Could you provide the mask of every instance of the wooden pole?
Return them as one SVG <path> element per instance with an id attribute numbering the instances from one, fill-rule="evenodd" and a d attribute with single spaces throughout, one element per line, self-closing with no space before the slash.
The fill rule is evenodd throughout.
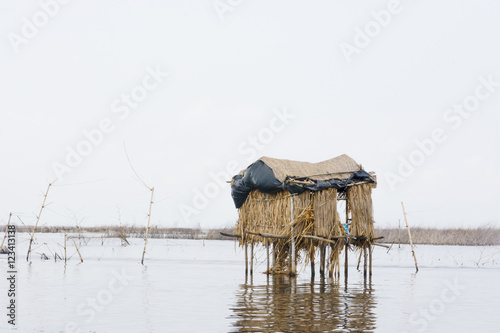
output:
<path id="1" fill-rule="evenodd" d="M 13 212 L 10 212 L 7 225 L 6 226 L 5 230 L 4 237 L 0 246 L 0 250 L 2 250 L 4 245 L 4 242 L 8 234 L 8 228 L 10 224 L 12 213 Z"/>
<path id="2" fill-rule="evenodd" d="M 367 252 L 367 246 L 366 244 L 363 248 L 364 258 L 364 268 L 363 273 L 365 280 L 367 276 L 367 263 L 368 259 Z"/>
<path id="3" fill-rule="evenodd" d="M 310 249 L 310 254 L 311 272 L 311 278 L 314 279 L 315 275 L 315 260 L 314 245 L 312 241 L 311 240 Z"/>
<path id="4" fill-rule="evenodd" d="M 273 242 L 272 251 L 272 265 L 273 275 L 274 275 L 276 267 L 277 258 L 276 247 L 276 242 Z"/>
<path id="5" fill-rule="evenodd" d="M 245 240 L 244 246 L 245 250 L 245 275 L 248 275 L 248 245 Z"/>
<path id="6" fill-rule="evenodd" d="M 406 227 L 408 232 L 410 245 L 411 245 L 412 254 L 415 262 L 416 272 L 417 274 L 418 270 L 418 266 L 417 261 L 414 250 L 411 234 L 407 219 L 405 210 L 403 202 L 401 202 L 402 207 L 405 221 L 406 223 Z"/>
<path id="7" fill-rule="evenodd" d="M 151 213 L 153 201 L 154 191 L 154 187 L 152 187 L 151 190 L 151 198 L 150 203 L 148 216 L 148 220 L 145 235 L 145 240 L 143 252 L 142 256 L 141 263 L 143 266 L 147 243 L 150 226 Z"/>
<path id="8" fill-rule="evenodd" d="M 253 271 L 254 257 L 254 243 L 251 243 L 251 251 L 250 268 L 250 275 L 253 275 Z"/>
<path id="9" fill-rule="evenodd" d="M 369 258 L 369 275 L 371 278 L 372 274 L 372 253 L 373 249 L 370 244 L 368 244 Z"/>
<path id="10" fill-rule="evenodd" d="M 320 244 L 320 276 L 323 277 L 324 277 L 325 263 L 325 254 L 326 250 L 325 248 L 325 244 L 321 243 Z"/>
<path id="11" fill-rule="evenodd" d="M 345 281 L 347 284 L 348 272 L 348 252 L 349 238 L 346 238 L 344 246 L 345 253 L 345 257 L 344 272 Z M 348 197 L 346 192 L 345 204 L 346 214 L 346 225 L 348 229 L 349 214 L 348 203 Z"/>
<path id="12" fill-rule="evenodd" d="M 81 263 L 83 263 L 83 259 L 79 250 L 74 240 L 73 241 L 73 242 L 78 253 L 81 260 Z"/>
<path id="13" fill-rule="evenodd" d="M 348 243 L 345 243 L 344 247 L 345 255 L 344 273 L 344 276 L 347 284 L 348 272 Z"/>
<path id="14" fill-rule="evenodd" d="M 294 195 L 293 195 L 289 198 L 291 198 L 291 267 L 290 276 L 296 276 L 295 260 L 296 256 L 295 251 L 295 246 L 294 225 L 293 226 L 294 219 Z"/>
<path id="15" fill-rule="evenodd" d="M 335 264 L 331 263 L 329 271 L 329 277 L 332 278 L 333 278 L 334 265 Z M 334 246 L 333 245 L 329 246 L 331 247 L 331 252 L 329 253 L 333 253 L 334 249 Z"/>
<path id="16" fill-rule="evenodd" d="M 52 184 L 50 182 L 44 196 L 44 198 L 38 216 L 37 214 L 37 219 L 31 236 L 28 250 L 26 259 L 28 262 L 31 249 L 35 233 L 44 207 L 45 207 L 45 203 L 50 189 Z"/>
<path id="17" fill-rule="evenodd" d="M 270 272 L 270 267 L 269 250 L 269 243 L 268 239 L 265 240 L 266 252 L 267 269 L 267 274 L 271 273 Z"/>
<path id="18" fill-rule="evenodd" d="M 361 248 L 358 259 L 357 264 L 356 270 L 357 269 L 359 272 L 359 269 L 361 261 L 363 254 L 363 248 Z"/>
<path id="19" fill-rule="evenodd" d="M 340 260 L 337 260 L 337 264 L 336 262 L 337 268 L 337 279 L 340 279 Z"/>

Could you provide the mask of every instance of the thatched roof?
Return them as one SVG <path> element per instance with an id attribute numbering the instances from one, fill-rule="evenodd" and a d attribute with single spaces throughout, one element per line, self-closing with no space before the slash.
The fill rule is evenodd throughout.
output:
<path id="1" fill-rule="evenodd" d="M 352 158 L 345 154 L 344 154 L 337 157 L 324 161 L 316 163 L 302 162 L 283 159 L 278 159 L 267 157 L 263 157 L 259 159 L 272 169 L 275 177 L 281 182 L 284 182 L 287 177 L 300 178 L 308 178 L 312 180 L 328 180 L 333 178 L 338 179 L 347 179 L 352 173 L 362 169 L 360 165 L 355 162 Z"/>
<path id="2" fill-rule="evenodd" d="M 263 157 L 253 163 L 247 168 L 234 177 L 231 185 L 232 189 L 232 196 L 236 207 L 239 208 L 245 201 L 249 193 L 253 190 L 258 190 L 263 193 L 274 193 L 278 191 L 285 190 L 295 194 L 300 194 L 307 190 L 312 191 L 320 191 L 330 188 L 342 189 L 355 183 L 365 182 L 376 183 L 375 178 L 362 169 L 363 168 L 347 155 L 343 155 L 318 163 L 301 162 Z"/>

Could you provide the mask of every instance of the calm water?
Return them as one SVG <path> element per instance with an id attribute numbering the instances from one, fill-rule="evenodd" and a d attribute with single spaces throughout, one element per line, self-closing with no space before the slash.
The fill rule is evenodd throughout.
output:
<path id="1" fill-rule="evenodd" d="M 376 327 L 376 305 L 374 289 L 368 284 L 347 286 L 322 280 L 308 283 L 298 283 L 293 279 L 281 277 L 271 278 L 268 284 L 255 286 L 251 284 L 242 284 L 237 294 L 237 300 L 235 306 L 231 309 L 235 312 L 231 317 L 234 332 L 248 332 L 267 331 L 290 332 L 353 332 L 357 331 L 372 332 Z"/>
<path id="2" fill-rule="evenodd" d="M 497 332 L 500 324 L 500 248 L 420 246 L 416 249 L 420 272 L 414 275 L 413 261 L 407 248 L 387 250 L 377 248 L 374 254 L 374 277 L 366 282 L 352 265 L 347 285 L 342 275 L 339 280 L 311 278 L 308 268 L 304 266 L 296 280 L 285 277 L 269 277 L 261 273 L 265 270 L 264 251 L 258 250 L 254 277 L 244 277 L 243 253 L 230 241 L 152 240 L 148 245 L 148 259 L 145 266 L 140 265 L 143 240 L 132 239 L 131 246 L 121 247 L 118 240 L 106 241 L 92 241 L 80 248 L 85 262 L 79 265 L 75 254 L 68 263 L 40 260 L 40 253 L 60 252 L 57 243 L 63 243 L 60 235 L 41 235 L 30 265 L 25 261 L 18 261 L 18 332 L 452 332 Z M 18 239 L 20 258 L 25 255 L 26 241 Z M 0 323 L 0 332 L 8 328 L 5 313 Z M 7 305 L 6 292 L 1 291 L 2 309 Z M 0 259 L 2 272 L 6 272 L 5 256 Z M 6 279 L 2 279 L 1 289 L 7 290 Z M 355 258 L 351 256 L 353 266 Z"/>

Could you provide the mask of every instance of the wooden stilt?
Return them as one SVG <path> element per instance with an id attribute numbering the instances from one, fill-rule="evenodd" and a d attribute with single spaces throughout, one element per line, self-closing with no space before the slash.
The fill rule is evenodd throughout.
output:
<path id="1" fill-rule="evenodd" d="M 267 274 L 271 273 L 270 272 L 270 266 L 269 249 L 269 242 L 266 238 L 265 242 L 266 250 L 267 272 L 266 270 Z"/>
<path id="2" fill-rule="evenodd" d="M 340 279 L 340 260 L 338 260 L 336 264 L 337 266 L 337 279 Z"/>
<path id="3" fill-rule="evenodd" d="M 364 259 L 364 266 L 363 273 L 365 280 L 367 276 L 367 262 L 368 258 L 367 253 L 367 246 L 365 246 L 367 245 L 363 246 Z"/>
<path id="4" fill-rule="evenodd" d="M 326 244 L 322 243 L 320 245 L 320 276 L 323 277 L 324 277 L 325 263 L 325 251 L 326 253 L 325 246 L 325 245 Z"/>
<path id="5" fill-rule="evenodd" d="M 333 275 L 334 265 L 332 262 L 329 269 L 329 277 L 332 278 L 333 278 Z M 334 250 L 334 246 L 332 244 L 331 246 L 331 252 L 335 251 Z"/>
<path id="6" fill-rule="evenodd" d="M 349 239 L 347 238 L 346 237 L 344 246 L 345 254 L 344 274 L 344 276 L 346 285 L 347 287 L 348 271 L 348 251 Z M 347 193 L 346 192 L 345 201 L 346 218 L 346 222 L 345 222 L 348 229 L 349 215 L 349 202 Z"/>
<path id="7" fill-rule="evenodd" d="M 245 250 L 245 275 L 248 275 L 248 244 L 245 242 L 244 246 Z"/>
<path id="8" fill-rule="evenodd" d="M 294 197 L 293 195 L 289 198 L 291 198 L 291 259 L 290 257 L 291 264 L 291 268 L 289 274 L 291 276 L 296 276 L 295 259 L 296 259 L 295 248 L 295 239 L 293 222 L 294 220 Z"/>
<path id="9" fill-rule="evenodd" d="M 348 272 L 348 243 L 345 243 L 344 247 L 345 255 L 344 273 L 344 277 L 347 284 Z"/>
<path id="10" fill-rule="evenodd" d="M 273 242 L 272 252 L 272 265 L 273 275 L 274 275 L 276 268 L 277 255 L 276 248 L 276 242 Z"/>
<path id="11" fill-rule="evenodd" d="M 372 274 L 372 253 L 373 249 L 369 243 L 368 247 L 369 255 L 369 275 L 371 278 Z"/>
<path id="12" fill-rule="evenodd" d="M 310 254 L 311 272 L 311 278 L 314 279 L 315 275 L 315 264 L 314 260 L 315 260 L 314 246 L 313 242 L 311 242 L 310 247 Z"/>
<path id="13" fill-rule="evenodd" d="M 253 271 L 254 255 L 254 243 L 251 243 L 251 249 L 250 266 L 250 275 L 253 275 Z"/>

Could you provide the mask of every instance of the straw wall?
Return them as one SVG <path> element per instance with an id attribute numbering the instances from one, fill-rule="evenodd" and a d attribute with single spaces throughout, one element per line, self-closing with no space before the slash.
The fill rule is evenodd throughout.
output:
<path id="1" fill-rule="evenodd" d="M 371 194 L 374 184 L 361 184 L 349 188 L 347 192 L 348 204 L 348 208 L 350 211 L 352 221 L 350 229 L 350 234 L 355 237 L 364 236 L 371 240 L 374 236 L 373 217 L 373 208 Z"/>
<path id="2" fill-rule="evenodd" d="M 268 233 L 278 235 L 287 236 L 291 236 L 291 197 L 289 192 L 283 191 L 272 194 L 265 194 L 258 191 L 252 191 L 243 205 L 239 210 L 239 221 L 236 232 L 242 236 L 244 231 L 250 231 L 256 233 Z M 305 234 L 318 236 L 326 238 L 343 235 L 343 229 L 338 219 L 337 208 L 337 190 L 333 188 L 318 192 L 310 192 L 308 191 L 294 197 L 294 219 L 293 223 L 294 231 L 294 235 L 299 236 Z M 246 242 L 264 242 L 262 237 L 246 234 Z"/>

